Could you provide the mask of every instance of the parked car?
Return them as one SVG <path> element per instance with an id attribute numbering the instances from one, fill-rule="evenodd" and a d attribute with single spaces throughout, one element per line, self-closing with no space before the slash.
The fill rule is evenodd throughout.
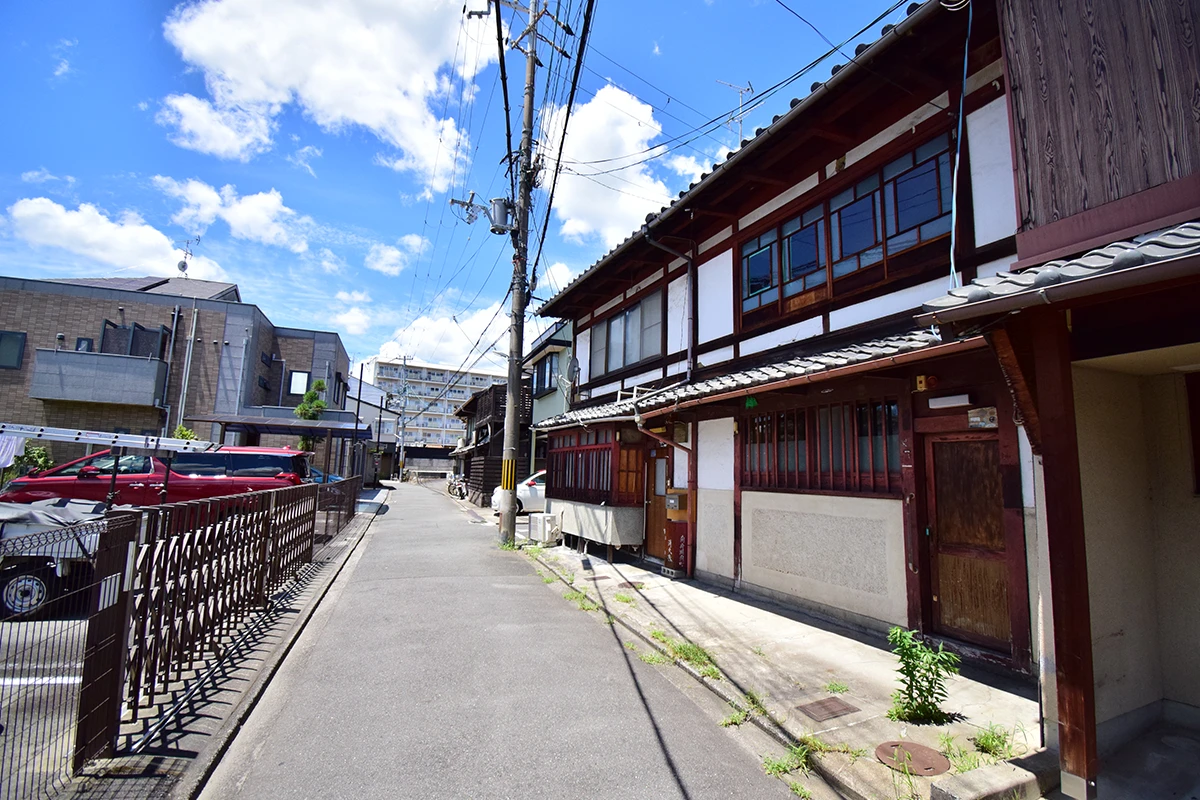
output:
<path id="1" fill-rule="evenodd" d="M 299 485 L 309 477 L 308 453 L 287 448 L 245 447 L 226 446 L 217 451 L 201 453 L 178 453 L 172 461 L 170 478 L 167 482 L 169 503 Z M 115 457 L 106 450 L 42 472 L 36 471 L 12 481 L 0 491 L 0 502 L 26 503 L 60 497 L 97 501 L 105 501 L 111 485 Z M 167 472 L 166 463 L 156 458 L 140 455 L 123 455 L 116 463 L 117 504 L 140 506 L 158 504 Z"/>
<path id="2" fill-rule="evenodd" d="M 545 507 L 545 471 L 543 470 L 532 475 L 517 484 L 517 513 L 526 512 L 543 512 Z M 500 498 L 501 490 L 498 486 L 492 493 L 491 506 L 494 513 L 498 514 L 500 510 Z"/>
<path id="3" fill-rule="evenodd" d="M 98 544 L 98 532 L 89 532 L 48 544 L 36 539 L 29 548 L 5 547 L 0 556 L 0 619 L 27 619 L 41 614 L 53 602 L 64 594 L 88 585 L 93 571 L 90 559 Z M 0 503 L 0 540 L 8 543 L 17 538 L 101 519 L 105 514 L 104 503 L 62 498 L 31 503 Z M 82 594 L 76 591 L 76 600 L 83 601 Z"/>
<path id="4" fill-rule="evenodd" d="M 321 470 L 313 466 L 309 466 L 309 482 L 320 483 L 330 483 L 340 481 L 344 479 L 342 476 L 335 474 L 326 474 Z"/>

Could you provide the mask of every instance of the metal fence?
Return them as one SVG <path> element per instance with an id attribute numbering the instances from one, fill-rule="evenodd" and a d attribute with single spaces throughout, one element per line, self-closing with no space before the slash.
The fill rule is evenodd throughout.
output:
<path id="1" fill-rule="evenodd" d="M 77 753 L 91 744 L 90 727 L 104 710 L 96 707 L 94 691 L 112 676 L 86 667 L 96 665 L 95 655 L 120 643 L 111 636 L 115 590 L 121 587 L 111 577 L 115 561 L 123 568 L 137 525 L 137 516 L 126 514 L 74 526 L 0 541 L 6 614 L 0 622 L 0 727 L 0 799 L 48 797 L 69 780 Z M 55 569 L 52 559 L 63 559 L 68 569 Z M 37 617 L 23 613 L 37 607 Z M 110 636 L 103 635 L 108 622 Z"/>
<path id="2" fill-rule="evenodd" d="M 58 581 L 66 591 L 32 618 L 14 617 L 0 621 L 0 726 L 0 800 L 52 796 L 87 759 L 114 755 L 122 722 L 149 725 L 219 654 L 222 643 L 269 605 L 322 545 L 331 541 L 354 517 L 362 480 L 357 478 L 330 484 L 304 486 L 154 507 L 71 528 L 2 541 L 0 555 L 45 553 L 47 561 L 67 547 L 81 548 L 87 558 L 77 562 L 71 575 Z M 53 567 L 29 571 L 42 578 L 47 591 L 53 591 Z M 42 591 L 32 579 L 21 591 Z"/>

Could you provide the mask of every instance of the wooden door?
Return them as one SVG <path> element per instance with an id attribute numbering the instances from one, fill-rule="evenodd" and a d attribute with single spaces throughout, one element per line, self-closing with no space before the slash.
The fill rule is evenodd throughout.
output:
<path id="1" fill-rule="evenodd" d="M 928 436 L 926 440 L 926 462 L 928 513 L 926 534 L 929 538 L 929 596 L 934 632 L 1008 653 L 1012 639 L 1008 578 L 1009 567 L 1006 555 L 1002 485 L 998 436 L 994 434 L 962 434 Z"/>
<path id="2" fill-rule="evenodd" d="M 670 463 L 670 448 L 660 447 L 649 452 L 646 462 L 646 478 L 645 482 L 646 500 L 646 554 L 656 558 L 665 559 L 667 554 L 667 515 L 666 511 L 667 479 Z"/>

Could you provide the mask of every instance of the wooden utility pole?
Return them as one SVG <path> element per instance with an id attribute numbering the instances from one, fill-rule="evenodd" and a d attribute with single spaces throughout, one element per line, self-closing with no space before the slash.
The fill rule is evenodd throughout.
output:
<path id="1" fill-rule="evenodd" d="M 522 396 L 523 323 L 527 299 L 527 266 L 529 223 L 532 191 L 536 175 L 533 160 L 533 132 L 538 32 L 543 0 L 531 0 L 526 57 L 526 79 L 524 97 L 522 135 L 519 152 L 519 175 L 513 263 L 512 296 L 501 486 L 499 539 L 503 543 L 513 543 L 515 539 L 516 509 L 516 476 Z"/>

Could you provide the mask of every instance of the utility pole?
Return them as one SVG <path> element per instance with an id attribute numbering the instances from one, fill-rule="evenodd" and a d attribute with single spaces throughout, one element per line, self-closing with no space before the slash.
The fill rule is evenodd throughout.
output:
<path id="1" fill-rule="evenodd" d="M 406 428 L 407 421 L 406 417 L 408 398 L 407 367 L 407 355 L 402 355 L 402 387 L 401 391 L 402 403 L 400 417 L 399 470 L 399 477 L 403 482 L 406 453 L 405 452 Z"/>

